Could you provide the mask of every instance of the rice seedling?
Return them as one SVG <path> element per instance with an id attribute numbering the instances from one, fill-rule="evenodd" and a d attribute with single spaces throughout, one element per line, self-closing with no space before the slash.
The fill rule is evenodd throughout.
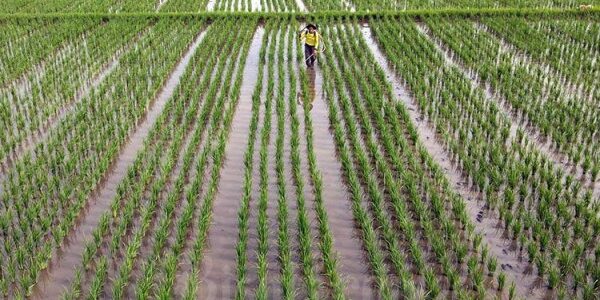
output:
<path id="1" fill-rule="evenodd" d="M 350 1 L 295 0 L 257 1 L 69 1 L 58 0 L 45 3 L 5 3 L 0 12 L 25 12 L 21 15 L 3 15 L 0 24 L 0 141 L 0 294 L 9 298 L 56 296 L 52 284 L 36 287 L 41 277 L 57 283 L 55 266 L 62 271 L 60 251 L 78 259 L 63 298 L 192 299 L 205 292 L 203 257 L 210 243 L 214 201 L 220 188 L 226 145 L 240 146 L 230 133 L 241 92 L 242 74 L 255 26 L 265 26 L 252 102 L 249 132 L 241 168 L 242 187 L 235 245 L 235 278 L 231 280 L 231 297 L 282 298 L 351 298 L 338 256 L 324 189 L 329 167 L 316 164 L 322 150 L 315 136 L 313 101 L 323 101 L 342 177 L 367 268 L 362 283 L 385 300 L 401 294 L 411 298 L 518 298 L 527 281 L 545 282 L 552 297 L 597 299 L 600 279 L 598 238 L 600 231 L 596 185 L 599 171 L 597 57 L 600 28 L 591 18 L 597 10 L 583 12 L 551 10 L 483 10 L 491 1 Z M 329 48 L 320 54 L 317 70 L 304 70 L 301 45 L 294 34 L 300 22 L 317 22 Z M 513 266 L 494 254 L 504 250 L 524 259 L 522 263 L 534 271 L 515 283 Z M 565 7 L 575 3 L 531 0 L 501 3 L 508 6 Z M 152 100 L 172 89 L 173 95 L 156 118 Z M 373 34 L 385 58 L 371 52 L 363 36 Z M 197 45 L 186 69 L 174 75 L 174 66 Z M 317 15 L 295 14 L 304 4 L 312 11 L 327 10 Z M 489 241 L 490 236 L 511 244 L 510 248 L 501 249 Z M 448 158 L 459 173 L 442 168 L 440 157 Z M 469 5 L 476 10 L 446 10 L 450 5 Z M 470 220 L 470 213 L 476 205 L 485 216 Z M 139 143 L 135 153 L 120 153 L 132 143 Z M 490 221 L 497 221 L 498 236 L 491 236 Z M 164 86 L 170 76 L 180 78 L 176 86 Z M 108 202 L 94 191 L 110 189 Z M 434 130 L 432 136 L 422 134 L 422 124 Z M 376 62 L 387 60 L 393 75 Z M 129 138 L 140 129 L 145 141 Z M 174 14 L 144 14 L 139 11 L 166 11 Z M 62 15 L 27 14 L 40 12 L 68 12 Z M 198 10 L 216 10 L 220 13 L 184 13 Z M 392 12 L 414 8 L 427 10 L 415 12 Z M 127 169 L 113 168 L 126 159 Z M 329 12 L 342 9 L 355 10 L 359 13 Z M 157 120 L 146 127 L 147 117 Z"/>

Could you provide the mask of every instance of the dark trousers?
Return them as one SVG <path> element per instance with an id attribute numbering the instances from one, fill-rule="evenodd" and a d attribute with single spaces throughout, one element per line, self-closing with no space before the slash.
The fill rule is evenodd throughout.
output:
<path id="1" fill-rule="evenodd" d="M 305 44 L 305 49 L 304 47 L 305 53 L 305 60 L 307 67 L 313 67 L 314 64 L 317 58 L 316 55 L 316 50 L 314 46 L 311 46 L 307 44 Z"/>

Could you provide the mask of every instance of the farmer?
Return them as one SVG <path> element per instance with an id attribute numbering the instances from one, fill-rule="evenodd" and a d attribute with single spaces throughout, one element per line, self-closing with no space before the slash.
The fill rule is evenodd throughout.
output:
<path id="1" fill-rule="evenodd" d="M 301 30 L 300 40 L 304 40 L 305 44 L 305 61 L 308 68 L 313 68 L 315 62 L 317 58 L 317 51 L 320 41 L 321 37 L 317 30 L 317 26 L 312 24 L 308 24 L 305 28 Z"/>

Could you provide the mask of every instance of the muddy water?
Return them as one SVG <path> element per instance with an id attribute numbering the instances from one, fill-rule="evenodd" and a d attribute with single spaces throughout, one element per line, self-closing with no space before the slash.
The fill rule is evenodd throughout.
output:
<path id="1" fill-rule="evenodd" d="M 339 270 L 346 285 L 345 295 L 351 299 L 371 299 L 375 294 L 372 285 L 373 279 L 366 264 L 361 240 L 353 220 L 350 196 L 343 182 L 342 166 L 336 155 L 333 133 L 330 129 L 328 117 L 328 110 L 323 93 L 323 79 L 321 70 L 317 65 L 314 84 L 315 96 L 311 112 L 314 135 L 314 145 L 317 162 L 323 178 L 323 200 L 329 219 L 329 225 L 332 231 L 334 242 L 334 248 L 338 255 Z"/>
<path id="2" fill-rule="evenodd" d="M 174 92 L 177 85 L 194 52 L 200 44 L 206 32 L 205 30 L 197 36 L 171 74 L 139 125 L 131 135 L 129 140 L 123 147 L 119 156 L 112 166 L 111 172 L 105 175 L 105 179 L 88 202 L 84 213 L 79 217 L 81 221 L 79 226 L 69 236 L 63 247 L 53 255 L 48 268 L 41 273 L 33 298 L 48 299 L 57 299 L 69 285 L 73 277 L 73 268 L 80 265 L 84 246 L 87 239 L 98 225 L 100 216 L 108 209 L 112 200 L 116 194 L 117 185 L 123 180 L 127 173 L 128 168 L 133 164 L 138 151 L 142 148 L 144 140 L 169 99 Z"/>
<path id="3" fill-rule="evenodd" d="M 581 166 L 572 164 L 567 156 L 552 147 L 551 138 L 542 134 L 536 126 L 531 125 L 525 115 L 513 113 L 514 110 L 508 101 L 500 95 L 498 91 L 494 91 L 488 83 L 483 83 L 476 71 L 468 68 L 459 60 L 457 55 L 432 34 L 429 28 L 424 23 L 418 23 L 417 28 L 434 43 L 439 53 L 441 53 L 448 64 L 455 67 L 471 80 L 472 88 L 484 90 L 485 100 L 496 104 L 500 111 L 510 122 L 510 127 L 509 144 L 515 138 L 519 129 L 523 131 L 530 142 L 532 142 L 536 149 L 546 156 L 554 165 L 556 169 L 562 169 L 566 173 L 582 180 L 585 185 L 593 191 L 594 198 L 600 198 L 600 184 L 593 184 L 584 174 Z"/>
<path id="4" fill-rule="evenodd" d="M 292 151 L 291 147 L 292 127 L 290 113 L 291 109 L 291 105 L 298 105 L 302 102 L 289 103 L 289 99 L 286 99 L 286 124 L 284 138 L 284 151 L 283 155 L 284 165 L 284 173 L 286 185 L 286 197 L 288 200 L 288 232 L 291 237 L 290 242 L 292 261 L 295 267 L 294 272 L 294 282 L 297 289 L 296 297 L 301 298 L 307 298 L 307 290 L 303 280 L 304 278 L 301 268 L 302 262 L 299 251 L 300 247 L 299 240 L 300 233 L 298 227 L 298 206 L 295 188 L 292 164 Z M 294 43 L 292 54 L 292 59 L 295 59 L 297 50 Z M 291 84 L 289 78 L 287 79 L 289 86 L 286 87 L 288 93 L 291 88 Z M 297 82 L 295 93 L 299 98 L 299 87 Z M 300 73 L 296 64 L 294 70 L 296 75 Z M 296 76 L 295 80 L 298 80 L 298 76 Z"/>
<path id="5" fill-rule="evenodd" d="M 262 11 L 267 9 L 265 7 L 263 10 L 260 0 L 251 0 L 251 11 Z"/>
<path id="6" fill-rule="evenodd" d="M 303 182 L 303 194 L 306 202 L 305 206 L 310 225 L 310 235 L 312 240 L 311 251 L 315 264 L 315 268 L 318 273 L 317 279 L 324 284 L 330 283 L 328 279 L 325 275 L 324 268 L 323 254 L 319 246 L 320 242 L 319 223 L 317 216 L 314 189 L 313 183 L 311 179 L 308 163 L 307 156 L 308 151 L 306 141 L 306 131 L 304 119 L 304 113 L 303 106 L 299 105 L 296 112 L 297 117 L 299 121 L 298 131 L 300 140 L 298 150 L 300 154 L 300 169 Z M 323 298 L 331 298 L 331 289 L 327 290 L 325 286 L 321 286 L 319 290 L 319 296 Z M 309 87 L 310 93 L 314 98 L 314 85 L 315 80 L 314 76 L 314 70 L 309 73 L 309 80 L 313 87 Z"/>
<path id="7" fill-rule="evenodd" d="M 258 27 L 254 35 L 245 64 L 239 102 L 233 119 L 231 133 L 225 149 L 225 161 L 221 173 L 221 177 L 213 208 L 212 224 L 209 229 L 206 249 L 200 270 L 200 279 L 202 283 L 199 289 L 199 295 L 201 299 L 234 298 L 236 283 L 236 248 L 238 232 L 238 213 L 240 206 L 240 200 L 243 194 L 244 162 L 245 146 L 248 141 L 250 120 L 252 115 L 252 96 L 256 83 L 259 64 L 259 52 L 265 29 Z"/>
<path id="8" fill-rule="evenodd" d="M 469 179 L 462 172 L 454 167 L 451 162 L 451 156 L 444 148 L 440 138 L 436 135 L 435 130 L 423 117 L 420 113 L 417 105 L 409 95 L 407 88 L 399 77 L 392 70 L 368 27 L 363 27 L 361 30 L 366 41 L 380 66 L 381 66 L 398 95 L 398 99 L 406 105 L 412 121 L 421 137 L 420 141 L 439 166 L 444 170 L 453 189 L 464 199 L 471 220 L 475 220 L 476 231 L 483 235 L 483 240 L 489 247 L 490 253 L 497 257 L 500 266 L 508 276 L 509 281 L 514 281 L 517 287 L 518 295 L 525 296 L 530 299 L 541 298 L 539 294 L 533 294 L 532 290 L 536 289 L 537 277 L 526 275 L 529 264 L 518 255 L 511 251 L 512 242 L 502 237 L 502 231 L 497 228 L 498 216 L 487 214 L 482 199 L 481 195 L 468 186 Z"/>
<path id="9" fill-rule="evenodd" d="M 201 208 L 203 201 L 197 201 L 195 206 L 191 223 L 188 225 L 191 227 L 187 232 L 187 238 L 183 245 L 182 255 L 181 259 L 183 260 L 178 266 L 175 282 L 175 287 L 174 291 L 178 298 L 182 298 L 187 286 L 187 281 L 191 274 L 192 270 L 192 264 L 190 256 L 193 249 L 194 243 L 199 237 L 200 233 L 198 229 L 200 220 Z M 198 154 L 194 159 L 191 172 L 186 180 L 186 189 L 189 188 L 193 180 L 199 180 L 196 178 L 201 178 L 199 182 L 205 184 L 201 184 L 198 199 L 205 200 L 209 191 L 206 184 L 210 181 L 210 177 L 214 163 L 211 159 L 207 159 L 204 172 L 199 174 L 196 167 L 200 161 L 202 155 Z M 204 151 L 214 151 L 214 142 L 205 135 L 209 135 L 218 133 L 220 129 L 212 126 L 202 133 L 203 139 L 196 148 L 195 152 Z M 233 78 L 235 78 L 243 66 L 238 63 L 242 57 L 243 53 L 241 51 L 236 58 L 228 57 L 229 63 L 234 60 Z M 233 89 L 232 84 L 226 88 L 223 86 L 220 87 L 221 93 L 226 92 L 223 90 L 227 89 L 227 92 L 231 93 Z M 170 237 L 171 245 L 175 237 Z M 225 75 L 221 80 L 228 80 Z M 213 111 L 213 115 L 218 112 Z"/>

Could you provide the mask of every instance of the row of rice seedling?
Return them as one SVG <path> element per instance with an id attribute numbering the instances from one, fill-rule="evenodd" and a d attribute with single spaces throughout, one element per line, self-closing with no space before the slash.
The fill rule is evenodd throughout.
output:
<path id="1" fill-rule="evenodd" d="M 248 12 L 251 11 L 274 12 L 295 12 L 299 11 L 299 9 L 296 0 L 250 0 L 218 0 L 214 5 L 212 10 L 219 11 L 244 11 Z M 208 10 L 211 7 L 207 7 Z"/>
<path id="2" fill-rule="evenodd" d="M 469 0 L 438 0 L 430 1 L 408 0 L 386 0 L 382 1 L 374 0 L 341 0 L 335 1 L 313 0 L 307 0 L 306 3 L 311 11 L 322 10 L 350 10 L 351 7 L 357 11 L 380 11 L 403 10 L 428 9 L 465 8 L 479 9 L 492 8 L 504 8 L 508 7 L 521 8 L 577 8 L 582 5 L 581 1 L 573 0 L 562 1 L 558 0 L 547 1 L 545 0 L 511 0 L 505 1 L 485 0 L 481 1 Z M 598 0 L 590 0 L 583 4 L 594 6 L 600 4 Z"/>
<path id="3" fill-rule="evenodd" d="M 61 53 L 59 50 L 67 51 L 74 47 L 73 42 L 83 34 L 94 27 L 99 26 L 100 21 L 86 18 L 67 21 L 61 20 L 47 20 L 34 22 L 14 23 L 7 21 L 7 25 L 12 23 L 16 27 L 27 28 L 26 37 L 15 35 L 7 39 L 5 46 L 0 48 L 0 62 L 3 71 L 0 74 L 0 87 L 6 87 L 23 75 L 26 71 L 43 62 L 50 63 L 51 60 L 59 58 Z M 7 26 L 6 30 L 10 30 L 14 26 Z"/>
<path id="4" fill-rule="evenodd" d="M 258 67 L 257 82 L 252 97 L 252 115 L 249 127 L 249 136 L 246 151 L 244 157 L 244 172 L 243 193 L 241 201 L 240 209 L 238 213 L 238 241 L 236 247 L 237 276 L 236 299 L 243 299 L 246 293 L 245 289 L 247 272 L 247 255 L 250 208 L 250 203 L 252 195 L 252 188 L 254 180 L 253 176 L 254 172 L 254 151 L 259 123 L 259 108 L 261 101 L 261 96 L 263 88 L 264 68 L 266 61 L 266 50 L 272 29 L 271 27 L 267 27 L 261 46 L 259 54 L 260 58 Z"/>
<path id="5" fill-rule="evenodd" d="M 271 130 L 273 113 L 272 109 L 274 105 L 276 85 L 275 72 L 275 66 L 280 64 L 277 54 L 279 54 L 277 45 L 282 44 L 278 35 L 277 24 L 272 31 L 267 32 L 273 35 L 269 44 L 269 49 L 268 56 L 270 61 L 268 68 L 267 90 L 265 96 L 262 124 L 259 137 L 259 163 L 258 167 L 259 173 L 258 184 L 257 215 L 256 230 L 258 243 L 257 244 L 256 254 L 258 282 L 254 292 L 257 299 L 268 299 L 267 275 L 268 271 L 269 234 L 269 217 L 267 212 L 269 199 L 269 175 L 268 171 L 269 163 L 269 147 L 271 140 Z"/>
<path id="6" fill-rule="evenodd" d="M 592 100 L 597 104 L 600 100 L 600 91 L 592 89 L 600 72 L 600 68 L 594 58 L 598 55 L 598 51 L 591 49 L 592 45 L 573 40 L 563 35 L 550 34 L 549 28 L 555 21 L 548 23 L 548 21 L 531 21 L 520 19 L 514 18 L 487 18 L 482 21 L 517 48 L 533 58 L 549 65 L 559 74 L 562 85 L 577 84 L 585 93 L 579 97 Z M 595 24 L 590 19 L 587 24 Z"/>
<path id="7" fill-rule="evenodd" d="M 336 299 L 344 298 L 344 287 L 337 270 L 337 264 L 326 212 L 323 207 L 322 184 L 315 160 L 311 134 L 305 135 L 309 150 L 307 154 L 309 169 L 307 174 L 303 171 L 301 151 L 301 119 L 298 113 L 297 92 L 300 88 L 304 97 L 308 97 L 307 77 L 304 72 L 299 79 L 295 72 L 297 65 L 303 63 L 296 39 L 297 22 L 268 22 L 261 50 L 258 79 L 253 96 L 253 106 L 249 137 L 244 159 L 245 163 L 243 196 L 238 218 L 239 237 L 237 247 L 237 299 L 245 298 L 254 286 L 254 268 L 247 266 L 253 256 L 248 256 L 252 205 L 256 207 L 257 225 L 256 283 L 254 295 L 263 299 L 276 294 L 270 282 L 275 281 L 280 283 L 281 297 L 291 299 L 299 296 L 314 299 L 321 297 L 319 285 L 325 284 L 331 289 L 327 294 Z M 279 275 L 270 273 L 270 248 L 269 241 L 276 235 L 278 258 L 277 267 Z M 306 193 L 306 184 L 313 187 L 311 195 L 315 196 L 316 229 L 312 229 L 309 197 Z M 276 193 L 269 189 L 269 182 L 274 182 L 269 176 L 272 163 L 276 174 Z M 306 131 L 310 132 L 310 113 L 306 106 L 304 119 Z M 276 216 L 269 216 L 268 203 L 277 203 Z M 320 260 L 316 256 L 322 257 L 324 278 L 318 276 Z M 275 233 L 269 225 L 271 218 L 276 219 L 278 225 Z M 259 141 L 258 166 L 255 165 L 255 145 Z M 283 158 L 287 144 L 290 148 L 290 159 Z M 313 235 L 318 235 L 318 248 L 314 246 Z M 275 142 L 275 153 L 270 153 L 270 145 Z M 258 185 L 258 193 L 253 192 L 254 185 Z M 256 166 L 259 176 L 253 176 Z M 265 104 L 261 118 L 261 104 Z M 294 214 L 297 222 L 290 222 Z M 291 253 L 297 247 L 297 256 Z M 253 199 L 259 203 L 253 205 Z M 275 141 L 270 136 L 274 133 Z M 269 199 L 277 198 L 276 202 Z M 290 215 L 290 206 L 293 210 Z"/>
<path id="8" fill-rule="evenodd" d="M 104 289 L 111 292 L 113 298 L 131 297 L 127 289 L 135 292 L 136 297 L 145 299 L 153 295 L 169 298 L 176 294 L 174 290 L 175 278 L 180 260 L 186 249 L 186 240 L 191 234 L 195 215 L 200 206 L 198 202 L 208 189 L 203 179 L 215 149 L 211 136 L 223 130 L 223 114 L 232 91 L 231 84 L 241 51 L 247 48 L 248 35 L 254 27 L 247 21 L 242 25 L 244 30 L 232 35 L 222 35 L 223 31 L 230 32 L 235 23 L 230 21 L 213 24 L 203 41 L 184 77 L 175 97 L 171 98 L 168 106 L 149 139 L 145 143 L 146 147 L 130 170 L 130 174 L 149 174 L 139 181 L 133 175 L 122 182 L 119 187 L 123 192 L 113 200 L 112 211 L 104 214 L 110 226 L 98 227 L 96 231 L 100 238 L 89 240 L 81 271 L 93 267 L 95 261 L 104 258 L 120 267 L 116 269 L 110 268 L 112 287 Z M 78 282 L 72 288 L 70 295 L 77 295 L 84 284 Z M 102 240 L 111 240 L 112 249 L 101 249 Z M 212 53 L 227 44 L 233 45 L 215 57 Z M 124 208 L 132 213 L 117 213 Z M 160 173 L 151 178 L 152 171 Z M 165 147 L 170 150 L 166 152 L 159 151 Z M 206 60 L 208 64 L 198 64 Z"/>
<path id="9" fill-rule="evenodd" d="M 399 288 L 402 294 L 415 296 L 427 294 L 432 297 L 451 294 L 459 297 L 485 297 L 488 290 L 495 288 L 494 283 L 485 282 L 486 267 L 493 259 L 485 245 L 481 244 L 482 237 L 474 233 L 474 225 L 468 220 L 463 200 L 451 190 L 441 170 L 418 141 L 416 130 L 410 122 L 406 109 L 396 101 L 383 71 L 373 63 L 374 58 L 363 50 L 367 48 L 356 22 L 349 24 L 338 24 L 334 22 L 323 32 L 327 36 L 336 36 L 337 40 L 331 41 L 332 54 L 327 54 L 324 74 L 331 121 L 344 168 L 353 197 L 353 208 L 356 220 L 360 224 L 369 258 L 382 298 L 391 298 L 395 286 Z M 490 276 L 494 276 L 495 268 L 489 268 Z"/>
<path id="10" fill-rule="evenodd" d="M 431 19 L 430 24 L 435 33 L 457 53 L 468 67 L 476 71 L 483 80 L 489 82 L 492 88 L 508 102 L 515 111 L 525 115 L 528 122 L 539 129 L 541 133 L 549 137 L 559 151 L 567 154 L 573 164 L 581 166 L 585 176 L 590 178 L 592 182 L 597 181 L 600 170 L 600 144 L 597 140 L 600 123 L 598 106 L 592 102 L 584 100 L 582 96 L 565 93 L 561 79 L 537 65 L 516 60 L 515 53 L 502 51 L 500 44 L 493 36 L 484 31 L 478 31 L 470 21 L 458 20 L 451 24 L 440 19 Z M 565 51 L 565 57 L 580 57 L 581 53 Z M 522 40 L 533 40 L 531 33 L 521 37 Z M 470 39 L 464 38 L 466 34 L 472 34 Z M 593 91 L 593 85 L 588 91 Z M 494 20 L 486 23 L 498 22 Z"/>
<path id="11" fill-rule="evenodd" d="M 476 189 L 484 193 L 488 209 L 501 220 L 506 238 L 516 243 L 515 255 L 527 258 L 540 277 L 546 281 L 548 288 L 557 290 L 554 296 L 567 297 L 575 295 L 588 299 L 597 297 L 599 247 L 598 242 L 600 223 L 598 216 L 599 205 L 592 199 L 591 192 L 583 188 L 581 183 L 562 171 L 553 168 L 553 164 L 529 142 L 521 130 L 514 139 L 509 139 L 510 122 L 500 114 L 500 110 L 495 103 L 484 100 L 484 91 L 473 88 L 469 79 L 454 67 L 446 66 L 444 59 L 435 46 L 410 20 L 398 20 L 386 19 L 373 22 L 376 36 L 391 63 L 410 88 L 421 110 L 435 126 L 446 147 L 456 158 L 458 164 L 471 179 Z"/>
<path id="12" fill-rule="evenodd" d="M 159 12 L 196 12 L 206 10 L 208 4 L 211 0 L 166 0 L 161 6 Z"/>
<path id="13" fill-rule="evenodd" d="M 584 48 L 589 49 L 589 51 L 600 51 L 600 23 L 589 19 L 585 18 L 583 19 L 550 20 L 540 20 L 540 28 L 544 28 L 549 34 L 561 36 L 564 39 L 582 44 Z"/>
<path id="14" fill-rule="evenodd" d="M 329 218 L 324 204 L 323 185 L 322 171 L 317 164 L 311 113 L 312 103 L 317 99 L 310 99 L 316 95 L 310 93 L 310 88 L 315 89 L 315 86 L 309 87 L 308 71 L 301 69 L 299 77 L 302 98 L 303 122 L 304 134 L 306 146 L 306 160 L 308 163 L 309 181 L 314 194 L 314 207 L 318 221 L 319 241 L 319 246 L 324 266 L 323 265 L 325 275 L 328 279 L 331 291 L 332 298 L 339 299 L 345 298 L 345 286 L 346 284 L 338 270 L 339 266 L 337 254 L 334 248 L 333 234 L 329 226 Z M 294 70 L 292 63 L 293 60 L 292 41 L 295 31 L 292 29 L 300 26 L 292 21 L 292 27 L 288 32 L 289 39 L 288 58 L 288 69 L 291 86 L 290 90 L 294 91 L 296 88 L 296 77 Z M 294 96 L 292 92 L 288 98 L 290 113 L 292 120 L 292 136 L 297 135 L 294 131 L 296 120 L 296 108 L 293 106 Z M 296 66 L 302 66 L 305 62 L 300 43 L 296 43 Z"/>
<path id="15" fill-rule="evenodd" d="M 280 278 L 282 294 L 282 298 L 287 299 L 292 299 L 296 297 L 295 283 L 294 280 L 294 267 L 292 250 L 293 240 L 288 222 L 289 217 L 288 208 L 288 202 L 292 200 L 289 196 L 285 171 L 284 146 L 286 138 L 286 108 L 285 101 L 286 91 L 285 68 L 290 75 L 289 80 L 289 91 L 297 91 L 297 82 L 291 71 L 293 66 L 293 49 L 296 35 L 293 29 L 293 25 L 282 26 L 288 28 L 280 34 L 279 50 L 280 58 L 278 65 L 278 85 L 276 103 L 277 128 L 275 161 L 276 167 L 278 192 L 277 199 L 277 218 L 278 228 L 277 241 L 279 256 L 279 262 L 281 271 Z M 291 108 L 296 105 L 296 98 L 293 92 L 288 92 L 288 107 Z M 286 56 L 283 58 L 283 52 L 286 44 L 284 32 L 287 32 L 287 49 Z M 287 66 L 283 63 L 287 60 Z"/>
<path id="16" fill-rule="evenodd" d="M 43 72 L 35 72 L 28 74 L 21 83 L 12 85 L 6 89 L 0 91 L 0 98 L 5 99 L 8 103 L 0 113 L 0 137 L 3 141 L 0 151 L 0 162 L 19 153 L 18 149 L 28 137 L 35 136 L 39 131 L 43 131 L 61 111 L 77 102 L 82 95 L 83 88 L 89 90 L 93 79 L 104 71 L 105 66 L 109 64 L 126 45 L 132 46 L 134 36 L 140 32 L 147 23 L 146 21 L 138 22 L 132 22 L 120 20 L 113 20 L 104 25 L 95 27 L 88 31 L 82 40 L 77 40 L 72 50 L 65 53 L 51 62 L 47 62 Z"/>
<path id="17" fill-rule="evenodd" d="M 0 28 L 2 29 L 0 32 L 0 41 L 7 49 L 3 49 L 3 51 L 9 51 L 7 50 L 14 47 L 15 43 L 21 43 L 25 42 L 30 35 L 35 33 L 39 30 L 45 29 L 45 27 L 39 24 L 44 24 L 47 20 L 38 20 L 34 21 L 26 22 L 25 24 L 16 22 L 4 22 L 0 23 Z M 7 55 L 13 55 L 17 53 L 10 53 Z M 3 60 L 1 63 L 2 64 L 6 63 Z"/>
<path id="18" fill-rule="evenodd" d="M 236 298 L 241 299 L 247 297 L 247 290 L 251 285 L 248 279 L 250 268 L 247 267 L 248 258 L 248 225 L 252 199 L 256 197 L 258 202 L 257 237 L 258 241 L 257 256 L 257 271 L 258 281 L 254 296 L 264 299 L 272 293 L 267 286 L 268 276 L 274 277 L 278 275 L 267 273 L 268 256 L 267 258 L 268 247 L 267 243 L 270 234 L 268 226 L 267 204 L 272 196 L 278 198 L 277 220 L 278 226 L 277 240 L 281 269 L 282 298 L 290 299 L 296 296 L 293 279 L 294 267 L 289 249 L 293 246 L 287 233 L 289 228 L 287 208 L 291 200 L 287 198 L 283 155 L 284 135 L 285 102 L 286 98 L 284 68 L 289 67 L 284 64 L 284 52 L 286 41 L 284 33 L 276 28 L 285 24 L 272 22 L 267 24 L 260 55 L 259 76 L 253 96 L 253 105 L 249 139 L 245 157 L 244 193 L 239 214 L 239 238 L 237 248 L 238 276 Z M 295 194 L 298 208 L 297 223 L 300 262 L 307 296 L 313 299 L 317 298 L 318 282 L 314 268 L 315 263 L 311 250 L 312 241 L 308 215 L 302 187 L 298 187 L 298 180 L 293 180 L 291 189 L 295 189 Z M 275 105 L 275 115 L 277 119 L 277 131 L 275 159 L 278 191 L 277 195 L 269 194 L 268 186 L 269 176 L 268 171 L 270 138 L 273 107 Z M 298 151 L 299 137 L 296 130 L 290 141 L 295 158 L 292 166 L 293 172 L 300 172 Z M 259 156 L 259 180 L 255 183 L 253 176 L 255 147 L 256 141 L 260 141 Z M 254 183 L 260 185 L 258 195 L 252 192 Z M 263 86 L 264 68 L 267 64 L 266 86 Z M 260 106 L 264 102 L 263 118 L 260 117 Z M 295 89 L 297 85 L 295 80 L 289 84 Z M 289 94 L 294 94 L 290 86 Z"/>
<path id="19" fill-rule="evenodd" d="M 237 73 L 229 98 L 234 100 L 229 103 L 224 113 L 222 129 L 217 135 L 218 142 L 212 155 L 213 163 L 213 167 L 210 171 L 210 180 L 198 220 L 197 229 L 197 234 L 192 248 L 193 250 L 189 256 L 192 267 L 187 279 L 186 298 L 189 299 L 197 298 L 196 294 L 198 281 L 198 274 L 200 266 L 202 262 L 203 252 L 206 243 L 208 231 L 212 217 L 213 202 L 215 198 L 220 176 L 220 172 L 224 162 L 225 147 L 229 136 L 235 110 L 238 104 L 242 79 L 243 70 L 239 69 Z M 239 66 L 244 66 L 246 62 L 246 57 L 252 32 L 248 32 L 248 39 L 244 46 L 242 53 L 240 55 L 240 61 Z M 255 28 L 256 20 L 250 19 L 253 28 Z"/>
<path id="20" fill-rule="evenodd" d="M 197 32 L 201 23 L 193 20 L 159 21 L 139 39 L 138 46 L 124 55 L 116 69 L 90 96 L 77 104 L 73 112 L 62 121 L 43 143 L 37 146 L 31 155 L 26 155 L 10 170 L 2 187 L 0 216 L 2 229 L 2 257 L 3 273 L 0 284 L 3 294 L 27 295 L 37 280 L 40 271 L 45 269 L 54 249 L 60 246 L 73 227 L 82 209 L 104 175 L 131 130 L 144 113 L 183 51 Z"/>
<path id="21" fill-rule="evenodd" d="M 5 13 L 54 13 L 75 12 L 79 13 L 100 12 L 118 13 L 121 12 L 145 12 L 154 11 L 160 2 L 160 0 L 144 0 L 140 1 L 124 0 L 79 0 L 75 1 L 61 0 L 57 0 L 42 2 L 23 0 L 11 0 L 6 3 L 0 8 L 0 12 Z"/>
<path id="22" fill-rule="evenodd" d="M 320 277 L 320 260 L 318 256 L 324 257 L 325 254 L 317 252 L 318 250 L 315 239 L 316 233 L 312 231 L 314 222 L 318 222 L 318 226 L 328 226 L 319 219 L 315 220 L 311 217 L 314 215 L 311 211 L 312 206 L 310 202 L 312 197 L 306 192 L 307 178 L 308 174 L 305 174 L 302 166 L 300 120 L 297 113 L 297 106 L 290 103 L 290 97 L 293 97 L 300 85 L 295 79 L 290 84 L 290 88 L 288 96 L 288 111 L 289 125 L 291 132 L 289 140 L 290 148 L 290 164 L 292 181 L 294 186 L 293 189 L 296 200 L 296 231 L 298 235 L 296 244 L 300 253 L 300 258 L 298 262 L 303 276 L 302 280 L 304 285 L 306 298 L 313 299 L 324 297 L 319 294 L 321 286 L 328 283 L 324 282 L 325 278 Z M 301 54 L 295 46 L 297 55 L 297 63 L 304 64 L 304 59 L 298 59 Z M 291 68 L 288 60 L 287 72 L 291 74 L 296 70 Z M 284 55 L 281 53 L 275 58 L 279 60 L 284 60 Z M 286 97 L 281 97 L 284 102 Z"/>

